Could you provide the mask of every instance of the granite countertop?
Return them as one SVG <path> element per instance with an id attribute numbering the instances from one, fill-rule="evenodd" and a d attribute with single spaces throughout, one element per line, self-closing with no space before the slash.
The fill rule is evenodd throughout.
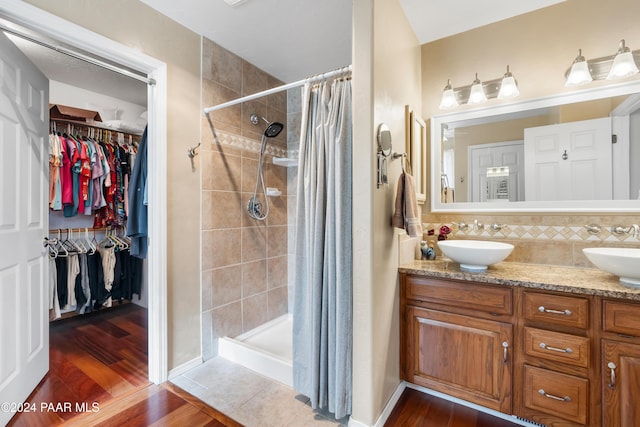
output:
<path id="1" fill-rule="evenodd" d="M 399 266 L 398 272 L 425 276 L 463 280 L 500 285 L 515 286 L 577 294 L 597 295 L 606 297 L 630 299 L 640 301 L 640 289 L 621 285 L 617 277 L 611 274 L 597 269 L 509 262 L 502 262 L 491 266 L 484 272 L 470 272 L 461 270 L 459 264 L 445 258 L 432 261 L 424 261 L 416 260 Z"/>

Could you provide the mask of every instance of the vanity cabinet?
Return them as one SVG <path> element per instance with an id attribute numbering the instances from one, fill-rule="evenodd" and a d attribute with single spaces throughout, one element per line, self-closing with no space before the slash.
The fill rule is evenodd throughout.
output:
<path id="1" fill-rule="evenodd" d="M 517 298 L 522 306 L 521 346 L 516 350 L 518 363 L 515 384 L 522 384 L 521 391 L 517 393 L 516 414 L 524 418 L 549 426 L 592 426 L 599 425 L 598 406 L 593 404 L 594 399 L 598 399 L 597 386 L 592 385 L 592 372 L 594 368 L 594 339 L 591 326 L 591 314 L 592 298 L 585 296 L 569 296 L 555 293 L 518 289 Z"/>
<path id="2" fill-rule="evenodd" d="M 602 422 L 604 427 L 640 427 L 640 304 L 622 301 L 602 299 L 602 338 L 601 349 L 602 353 L 601 366 L 603 412 Z"/>
<path id="3" fill-rule="evenodd" d="M 510 288 L 467 282 L 401 274 L 401 310 L 403 318 L 401 324 L 401 369 L 404 380 L 502 412 L 511 413 L 513 330 L 512 322 L 513 308 L 513 296 Z"/>

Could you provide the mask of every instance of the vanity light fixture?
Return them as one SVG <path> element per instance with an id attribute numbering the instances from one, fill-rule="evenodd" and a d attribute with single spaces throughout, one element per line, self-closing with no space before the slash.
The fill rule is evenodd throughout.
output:
<path id="1" fill-rule="evenodd" d="M 470 105 L 483 103 L 487 101 L 488 99 L 485 93 L 482 83 L 478 78 L 478 74 L 476 72 L 475 78 L 472 84 L 470 91 L 469 97 L 467 103 Z"/>
<path id="2" fill-rule="evenodd" d="M 457 99 L 456 101 L 456 96 L 453 89 L 451 85 L 451 80 L 449 79 L 444 89 L 442 97 L 439 108 L 442 109 L 449 109 L 457 107 L 459 105 Z"/>
<path id="3" fill-rule="evenodd" d="M 489 99 L 496 98 L 502 99 L 513 98 L 519 96 L 519 90 L 515 79 L 509 69 L 507 64 L 507 71 L 502 77 L 487 81 L 480 81 L 476 72 L 475 78 L 471 85 L 452 88 L 451 80 L 448 80 L 443 92 L 439 108 L 443 110 L 454 108 L 464 104 L 472 105 L 481 104 Z"/>
<path id="4" fill-rule="evenodd" d="M 497 96 L 498 99 L 505 99 L 517 97 L 520 93 L 515 79 L 509 69 L 509 65 L 507 65 L 507 70 L 502 79 L 499 92 Z"/>
<path id="5" fill-rule="evenodd" d="M 582 51 L 580 48 L 578 54 L 573 63 L 566 79 L 565 86 L 575 86 L 585 84 L 591 82 L 593 79 L 591 73 L 589 69 L 589 65 L 586 60 L 584 56 L 582 56 Z"/>
<path id="6" fill-rule="evenodd" d="M 609 79 L 627 77 L 639 73 L 639 70 L 635 62 L 633 54 L 629 48 L 625 44 L 624 38 L 619 44 L 619 48 L 607 77 Z"/>
<path id="7" fill-rule="evenodd" d="M 566 81 L 565 86 L 574 86 L 588 83 L 594 80 L 611 79 L 627 77 L 640 73 L 637 64 L 640 63 L 640 50 L 631 51 L 626 45 L 624 38 L 620 42 L 617 54 L 598 58 L 585 60 L 580 50 L 570 69 L 566 71 L 565 75 Z"/>

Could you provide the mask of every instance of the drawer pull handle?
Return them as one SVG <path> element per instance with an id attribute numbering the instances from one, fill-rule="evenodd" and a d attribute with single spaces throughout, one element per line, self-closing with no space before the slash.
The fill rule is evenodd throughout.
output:
<path id="1" fill-rule="evenodd" d="M 545 308 L 544 306 L 539 306 L 538 309 L 539 312 L 543 313 L 556 314 L 569 316 L 573 315 L 571 311 L 567 309 L 563 310 L 557 310 Z"/>
<path id="2" fill-rule="evenodd" d="M 503 363 L 506 364 L 508 363 L 508 349 L 509 345 L 505 340 L 502 344 L 503 348 Z"/>
<path id="3" fill-rule="evenodd" d="M 540 348 L 551 351 L 559 352 L 563 353 L 572 354 L 573 350 L 572 349 L 568 347 L 565 349 L 549 346 L 547 345 L 543 342 L 539 343 Z"/>
<path id="4" fill-rule="evenodd" d="M 541 395 L 547 398 L 565 402 L 570 402 L 571 400 L 572 399 L 568 396 L 561 397 L 546 393 L 543 389 L 541 389 L 537 392 Z"/>
<path id="5" fill-rule="evenodd" d="M 611 362 L 610 361 L 607 365 L 607 367 L 611 370 L 610 377 L 610 383 L 607 385 L 611 388 L 615 388 L 616 387 L 616 383 L 615 370 L 617 367 L 615 363 Z"/>

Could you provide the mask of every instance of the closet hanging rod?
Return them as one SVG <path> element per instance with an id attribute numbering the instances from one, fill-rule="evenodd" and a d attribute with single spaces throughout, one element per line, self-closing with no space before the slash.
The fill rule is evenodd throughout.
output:
<path id="1" fill-rule="evenodd" d="M 204 109 L 204 113 L 208 115 L 210 112 L 221 109 L 266 96 L 275 93 L 301 86 L 309 82 L 328 78 L 349 72 L 352 70 L 352 66 L 350 65 L 345 67 L 307 78 L 260 92 L 216 105 Z"/>
<path id="2" fill-rule="evenodd" d="M 92 124 L 75 120 L 62 119 L 58 118 L 51 118 L 50 121 L 51 122 L 62 124 L 70 124 L 78 127 L 93 128 L 101 130 L 108 131 L 114 133 L 119 133 L 127 135 L 130 135 L 134 137 L 141 137 L 142 133 L 134 133 L 129 131 L 117 130 L 112 128 L 104 127 L 106 126 L 101 126 L 97 123 Z"/>
<path id="3" fill-rule="evenodd" d="M 143 82 L 149 85 L 155 85 L 156 81 L 153 79 L 133 72 L 90 56 L 81 53 L 62 46 L 52 44 L 46 41 L 24 33 L 12 28 L 10 28 L 3 23 L 0 23 L 0 30 L 33 43 L 47 48 L 85 62 L 89 63 Z"/>
<path id="4" fill-rule="evenodd" d="M 74 233 L 80 233 L 85 231 L 85 228 L 61 228 L 59 229 L 50 229 L 48 234 L 67 233 L 67 232 Z M 86 228 L 87 232 L 95 232 L 112 231 L 116 231 L 121 228 L 124 229 L 124 226 L 116 226 L 114 227 Z"/>

